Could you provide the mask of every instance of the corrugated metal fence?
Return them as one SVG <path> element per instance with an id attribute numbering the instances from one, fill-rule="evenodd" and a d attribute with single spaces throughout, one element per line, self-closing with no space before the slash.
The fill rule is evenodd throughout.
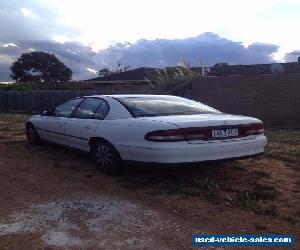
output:
<path id="1" fill-rule="evenodd" d="M 50 110 L 62 103 L 74 97 L 80 96 L 102 94 L 117 94 L 122 92 L 116 91 L 103 92 L 103 90 L 39 90 L 37 91 L 0 91 L 0 110 L 25 111 L 33 111 Z M 130 92 L 136 92 L 135 90 Z"/>

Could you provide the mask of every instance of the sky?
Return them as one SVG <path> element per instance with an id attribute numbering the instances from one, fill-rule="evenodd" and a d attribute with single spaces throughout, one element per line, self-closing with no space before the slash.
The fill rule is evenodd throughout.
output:
<path id="1" fill-rule="evenodd" d="M 95 76 L 97 71 L 103 67 L 112 67 L 119 63 L 135 68 L 144 66 L 157 67 L 173 66 L 179 64 L 183 59 L 189 61 L 195 66 L 202 64 L 211 65 L 220 62 L 235 64 L 272 63 L 276 62 L 295 61 L 300 54 L 300 36 L 299 32 L 300 14 L 300 0 L 226 0 L 211 0 L 207 1 L 197 0 L 105 0 L 42 0 L 0 0 L 0 79 L 9 79 L 9 65 L 23 53 L 34 51 L 46 51 L 54 54 L 73 70 L 73 79 L 84 79 Z"/>

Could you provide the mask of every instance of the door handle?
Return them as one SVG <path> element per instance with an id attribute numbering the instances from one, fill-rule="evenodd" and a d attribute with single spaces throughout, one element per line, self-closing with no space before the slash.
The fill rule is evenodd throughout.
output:
<path id="1" fill-rule="evenodd" d="M 85 129 L 91 129 L 91 126 L 84 126 Z"/>

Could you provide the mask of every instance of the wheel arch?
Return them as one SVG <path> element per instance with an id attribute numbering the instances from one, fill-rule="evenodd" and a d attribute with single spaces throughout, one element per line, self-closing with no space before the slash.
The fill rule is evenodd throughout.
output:
<path id="1" fill-rule="evenodd" d="M 122 159 L 122 158 L 119 152 L 113 144 L 107 140 L 101 137 L 91 137 L 88 143 L 90 148 L 90 152 L 91 152 L 93 144 L 98 141 L 102 141 L 108 144 L 115 150 L 118 155 L 119 155 L 120 159 Z"/>
<path id="2" fill-rule="evenodd" d="M 37 141 L 34 143 L 31 144 L 39 144 L 41 139 L 41 137 L 39 133 L 34 125 L 31 121 L 27 121 L 25 124 L 25 128 L 27 137 L 28 139 L 28 132 L 30 128 L 33 130 L 37 138 Z"/>
<path id="3" fill-rule="evenodd" d="M 26 128 L 28 128 L 28 126 L 33 126 L 34 128 L 34 124 L 30 121 L 27 121 L 25 124 Z"/>

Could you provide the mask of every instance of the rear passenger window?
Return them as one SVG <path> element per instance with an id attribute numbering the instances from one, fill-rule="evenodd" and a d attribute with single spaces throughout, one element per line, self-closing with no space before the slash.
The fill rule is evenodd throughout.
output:
<path id="1" fill-rule="evenodd" d="M 95 114 L 94 118 L 97 119 L 104 119 L 106 116 L 109 110 L 109 107 L 106 101 L 103 101 L 103 102 L 98 109 Z"/>
<path id="2" fill-rule="evenodd" d="M 79 106 L 75 113 L 73 117 L 77 118 L 86 119 L 91 119 L 93 118 L 95 113 L 100 106 L 104 102 L 102 99 L 96 98 L 86 98 Z"/>

